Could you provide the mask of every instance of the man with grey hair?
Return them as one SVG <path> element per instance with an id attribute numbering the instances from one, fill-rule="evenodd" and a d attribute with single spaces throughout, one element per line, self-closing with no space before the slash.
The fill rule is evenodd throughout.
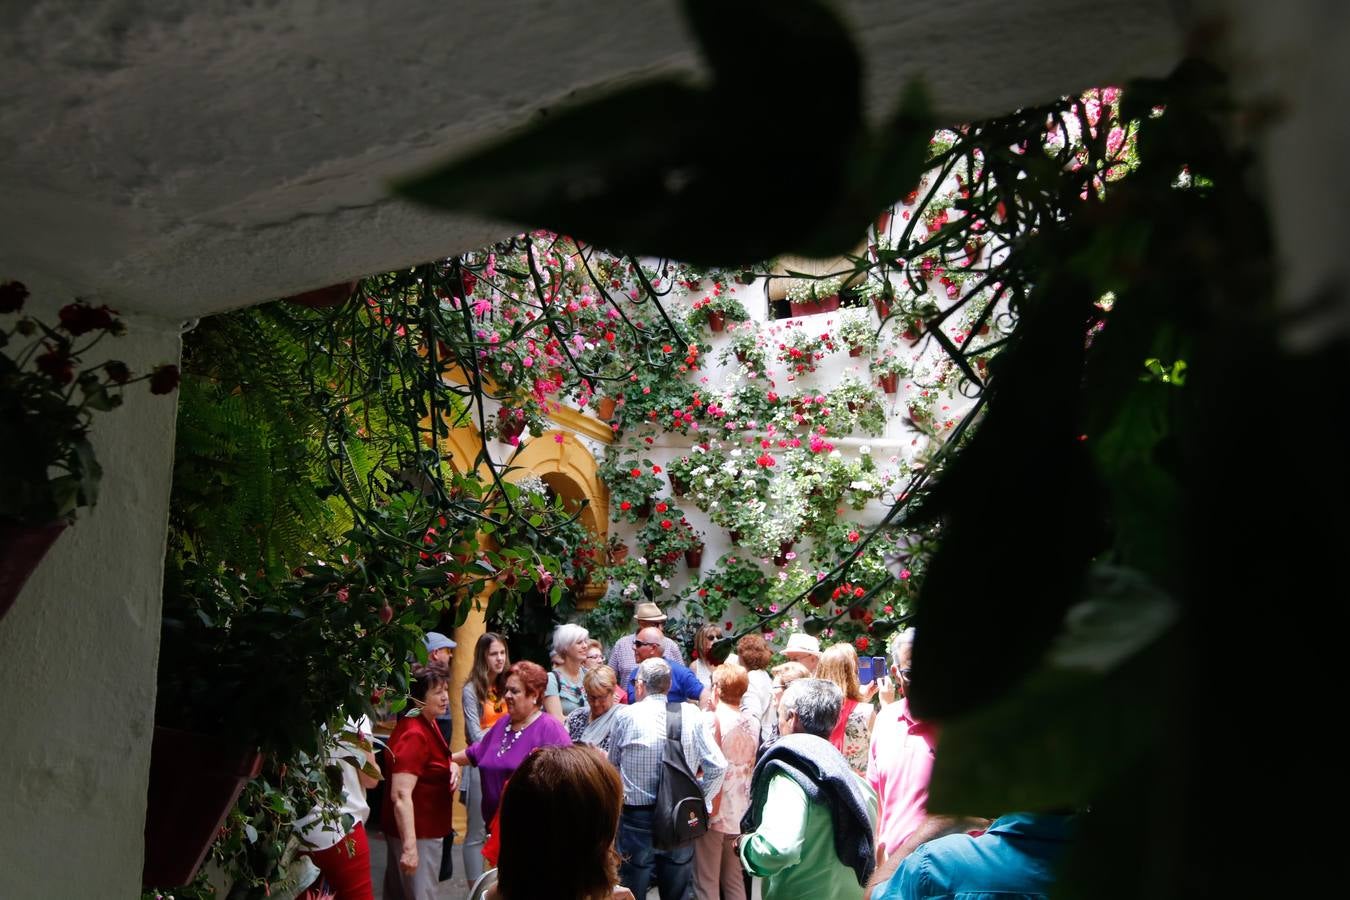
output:
<path id="1" fill-rule="evenodd" d="M 844 694 L 832 681 L 805 677 L 790 684 L 779 701 L 779 727 L 781 736 L 756 764 L 752 782 L 750 807 L 744 818 L 736 844 L 743 866 L 752 875 L 764 878 L 763 899 L 859 900 L 875 864 L 873 829 L 876 818 L 876 795 L 851 769 L 845 757 L 827 740 L 840 715 Z"/>
<path id="2" fill-rule="evenodd" d="M 891 642 L 892 674 L 898 695 L 897 701 L 885 706 L 878 713 L 873 727 L 866 781 L 877 793 L 880 808 L 877 841 L 885 854 L 894 853 L 925 820 L 928 788 L 934 761 L 937 736 L 936 726 L 917 720 L 909 709 L 907 697 L 910 685 L 910 664 L 916 629 L 910 628 L 894 636 Z"/>
<path id="3" fill-rule="evenodd" d="M 680 745 L 690 772 L 695 773 L 709 811 L 722 783 L 726 761 L 712 735 L 709 716 L 690 703 L 668 702 L 672 681 L 671 665 L 657 654 L 640 662 L 634 672 L 635 703 L 621 708 L 610 734 L 609 759 L 621 773 L 624 795 L 616 846 L 623 859 L 620 870 L 620 882 L 639 898 L 645 898 L 654 873 L 661 900 L 689 900 L 692 896 L 692 876 L 693 844 L 670 851 L 657 851 L 653 844 L 653 824 L 657 811 L 655 806 L 663 765 L 668 715 L 680 715 Z"/>

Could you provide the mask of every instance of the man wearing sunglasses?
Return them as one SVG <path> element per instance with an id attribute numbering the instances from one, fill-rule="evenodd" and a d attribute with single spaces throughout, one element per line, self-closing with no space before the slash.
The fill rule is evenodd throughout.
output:
<path id="1" fill-rule="evenodd" d="M 700 703 L 704 689 L 702 684 L 694 673 L 681 663 L 668 663 L 671 671 L 671 682 L 666 699 L 671 703 L 684 702 Z M 644 661 L 663 657 L 665 635 L 656 626 L 650 626 L 639 631 L 633 642 L 634 650 L 639 665 Z M 626 683 L 626 688 L 630 704 L 637 703 L 636 678 L 639 669 L 635 667 L 630 673 Z"/>
<path id="2" fill-rule="evenodd" d="M 619 685 L 628 685 L 631 673 L 637 668 L 639 660 L 636 654 L 636 634 L 629 634 L 618 639 L 611 651 L 608 662 L 609 666 L 616 671 Z M 634 618 L 637 632 L 653 626 L 661 631 L 668 618 L 653 601 L 644 601 L 636 604 Z M 684 661 L 678 645 L 672 640 L 662 634 L 663 648 L 662 656 L 672 665 L 682 665 Z"/>

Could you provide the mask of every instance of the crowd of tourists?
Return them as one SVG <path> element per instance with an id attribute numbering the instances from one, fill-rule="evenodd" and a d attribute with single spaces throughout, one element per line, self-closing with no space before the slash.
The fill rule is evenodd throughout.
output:
<path id="1" fill-rule="evenodd" d="M 634 629 L 607 652 L 581 625 L 561 624 L 552 635 L 552 668 L 509 659 L 507 639 L 491 632 L 479 637 L 460 697 L 466 748 L 451 752 L 450 661 L 456 644 L 442 634 L 427 635 L 427 664 L 413 665 L 408 707 L 388 735 L 380 762 L 387 782 L 379 818 L 387 855 L 382 895 L 389 900 L 431 900 L 452 868 L 452 821 L 457 797 L 468 807 L 461 872 L 479 899 L 646 897 L 653 886 L 663 900 L 739 900 L 751 896 L 754 878 L 764 900 L 809 897 L 815 900 L 910 900 L 998 893 L 1002 897 L 1047 897 L 1057 862 L 1073 834 L 1073 815 L 1012 813 L 992 820 L 929 815 L 928 784 L 937 750 L 938 728 L 915 718 L 907 703 L 915 631 L 894 637 L 886 660 L 860 662 L 849 642 L 824 649 L 811 635 L 792 634 L 782 652 L 787 662 L 770 667 L 774 652 L 760 634 L 745 635 L 720 665 L 711 659 L 716 627 L 697 630 L 687 666 L 681 647 L 662 632 L 666 618 L 654 603 L 637 604 Z M 365 830 L 373 757 L 353 750 L 355 733 L 371 734 L 370 720 L 350 721 L 333 759 L 344 767 L 342 816 L 304 822 L 311 858 L 323 874 L 310 896 L 365 900 L 374 896 Z"/>

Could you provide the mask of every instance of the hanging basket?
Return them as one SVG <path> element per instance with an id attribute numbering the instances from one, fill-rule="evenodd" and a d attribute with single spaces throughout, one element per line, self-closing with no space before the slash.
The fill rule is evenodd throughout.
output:
<path id="1" fill-rule="evenodd" d="M 219 746 L 221 740 L 206 735 L 157 726 L 154 730 L 144 833 L 143 886 L 165 888 L 186 885 L 194 879 L 220 829 L 246 783 L 261 771 L 262 755 L 254 750 L 228 750 Z"/>
<path id="2" fill-rule="evenodd" d="M 644 519 L 648 518 L 652 511 L 652 502 L 649 497 L 640 504 L 634 507 L 633 510 L 637 517 Z"/>
<path id="3" fill-rule="evenodd" d="M 899 374 L 897 373 L 884 374 L 879 376 L 879 383 L 886 394 L 896 394 L 898 390 L 898 386 Z"/>
<path id="4" fill-rule="evenodd" d="M 0 525 L 0 620 L 7 613 L 30 576 L 68 524 L 64 519 L 39 525 Z"/>
<path id="5" fill-rule="evenodd" d="M 724 313 L 720 312 L 708 312 L 708 324 L 711 331 L 715 333 L 720 333 L 724 331 L 726 323 Z"/>

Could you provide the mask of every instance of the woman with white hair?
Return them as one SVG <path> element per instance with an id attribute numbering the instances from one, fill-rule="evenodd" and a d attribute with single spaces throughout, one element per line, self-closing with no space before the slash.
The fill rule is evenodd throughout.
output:
<path id="1" fill-rule="evenodd" d="M 552 651 L 556 659 L 560 660 L 549 674 L 547 687 L 544 696 L 544 711 L 554 716 L 561 724 L 574 711 L 587 705 L 583 681 L 585 673 L 584 665 L 589 648 L 589 633 L 584 627 L 573 624 L 562 624 L 555 629 L 552 644 Z"/>

